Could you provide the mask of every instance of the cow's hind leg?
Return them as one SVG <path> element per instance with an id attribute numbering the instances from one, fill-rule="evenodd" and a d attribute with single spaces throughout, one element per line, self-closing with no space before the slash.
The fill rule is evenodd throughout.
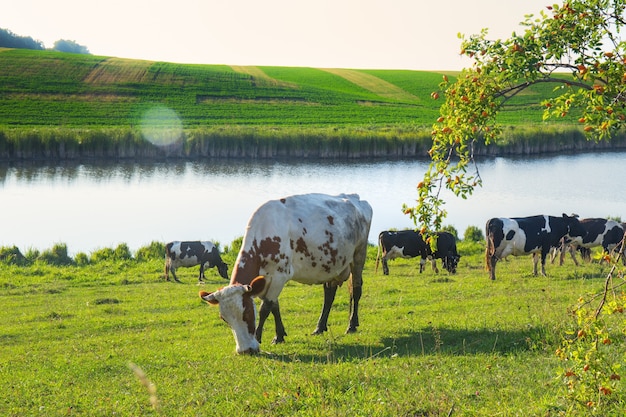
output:
<path id="1" fill-rule="evenodd" d="M 382 257 L 382 262 L 383 274 L 385 275 L 389 275 L 388 261 L 387 260 L 386 255 Z"/>
<path id="2" fill-rule="evenodd" d="M 533 263 L 533 275 L 536 276 L 538 275 L 538 266 L 539 258 L 537 253 L 533 253 L 532 255 Z"/>
<path id="3" fill-rule="evenodd" d="M 547 250 L 543 250 L 541 254 L 541 270 L 542 276 L 546 276 L 545 265 L 545 263 L 548 251 Z"/>
<path id="4" fill-rule="evenodd" d="M 541 261 L 541 272 L 542 276 L 546 276 L 545 267 L 545 261 L 547 256 L 547 252 L 543 250 L 541 254 L 537 253 L 533 253 L 532 258 L 533 256 L 533 273 L 536 277 L 538 274 L 538 265 L 540 259 Z"/>
<path id="5" fill-rule="evenodd" d="M 321 315 L 320 316 L 316 328 L 312 334 L 317 335 L 321 334 L 327 330 L 327 323 L 330 311 L 336 295 L 337 290 L 337 286 L 327 283 L 323 285 L 324 291 L 324 302 Z"/>
<path id="6" fill-rule="evenodd" d="M 359 286 L 351 288 L 350 309 L 351 312 L 350 317 L 349 326 L 345 333 L 353 333 L 357 331 L 357 327 L 359 326 L 358 311 L 359 302 L 362 294 L 362 286 Z"/>
<path id="7" fill-rule="evenodd" d="M 490 255 L 492 256 L 488 256 L 486 260 L 487 264 L 487 268 L 489 272 L 489 275 L 491 280 L 495 280 L 496 278 L 496 266 L 498 261 L 498 257 L 494 255 Z"/>

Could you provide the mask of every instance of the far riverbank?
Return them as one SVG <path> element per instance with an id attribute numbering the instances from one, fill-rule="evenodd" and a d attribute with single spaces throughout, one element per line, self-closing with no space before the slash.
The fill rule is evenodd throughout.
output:
<path id="1" fill-rule="evenodd" d="M 257 159 L 292 158 L 321 159 L 426 158 L 432 143 L 429 130 L 423 127 L 405 126 L 325 128 L 312 129 L 231 126 L 227 127 L 192 129 L 184 130 L 174 138 L 167 137 L 168 132 L 163 132 L 157 139 L 147 140 L 137 128 L 0 128 L 0 161 L 101 159 L 130 160 L 221 158 Z M 530 128 L 506 127 L 498 143 L 487 145 L 477 139 L 474 151 L 475 156 L 508 156 L 626 149 L 626 135 L 617 136 L 608 141 L 595 142 L 588 140 L 580 129 L 572 128 L 534 126 Z"/>

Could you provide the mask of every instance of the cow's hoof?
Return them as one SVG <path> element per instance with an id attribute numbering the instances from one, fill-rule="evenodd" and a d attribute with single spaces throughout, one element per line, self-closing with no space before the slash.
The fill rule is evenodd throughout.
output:
<path id="1" fill-rule="evenodd" d="M 357 332 L 357 328 L 355 327 L 349 327 L 346 331 L 345 333 L 348 334 L 352 333 L 356 333 Z"/>
<path id="2" fill-rule="evenodd" d="M 312 335 L 321 335 L 328 329 L 324 328 L 316 328 L 312 333 Z"/>
<path id="3" fill-rule="evenodd" d="M 280 337 L 281 338 L 277 337 L 274 337 L 273 341 L 272 339 L 272 344 L 278 344 L 283 343 L 285 342 L 284 338 Z"/>

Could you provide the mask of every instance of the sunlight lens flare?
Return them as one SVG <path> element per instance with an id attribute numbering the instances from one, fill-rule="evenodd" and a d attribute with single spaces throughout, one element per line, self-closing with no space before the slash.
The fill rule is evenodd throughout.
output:
<path id="1" fill-rule="evenodd" d="M 180 141 L 183 133 L 182 122 L 176 112 L 163 105 L 158 105 L 146 111 L 141 119 L 140 128 L 143 137 L 155 145 L 162 147 L 172 145 Z"/>

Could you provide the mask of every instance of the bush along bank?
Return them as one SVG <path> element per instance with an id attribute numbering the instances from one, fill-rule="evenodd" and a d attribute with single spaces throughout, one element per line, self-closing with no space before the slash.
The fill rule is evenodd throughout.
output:
<path id="1" fill-rule="evenodd" d="M 61 128 L 0 128 L 0 161 L 40 160 L 123 159 L 135 160 L 173 158 L 244 158 L 261 159 L 286 158 L 336 159 L 428 157 L 428 151 L 432 144 L 429 130 L 425 128 L 406 127 L 342 128 L 285 128 L 233 126 L 184 130 L 181 136 L 172 142 L 158 145 L 146 140 L 138 129 L 128 128 L 93 129 Z M 499 142 L 486 145 L 478 139 L 475 146 L 475 155 L 492 156 L 522 155 L 626 149 L 626 134 L 601 142 L 588 141 L 580 129 L 570 128 L 530 128 L 506 127 Z"/>

